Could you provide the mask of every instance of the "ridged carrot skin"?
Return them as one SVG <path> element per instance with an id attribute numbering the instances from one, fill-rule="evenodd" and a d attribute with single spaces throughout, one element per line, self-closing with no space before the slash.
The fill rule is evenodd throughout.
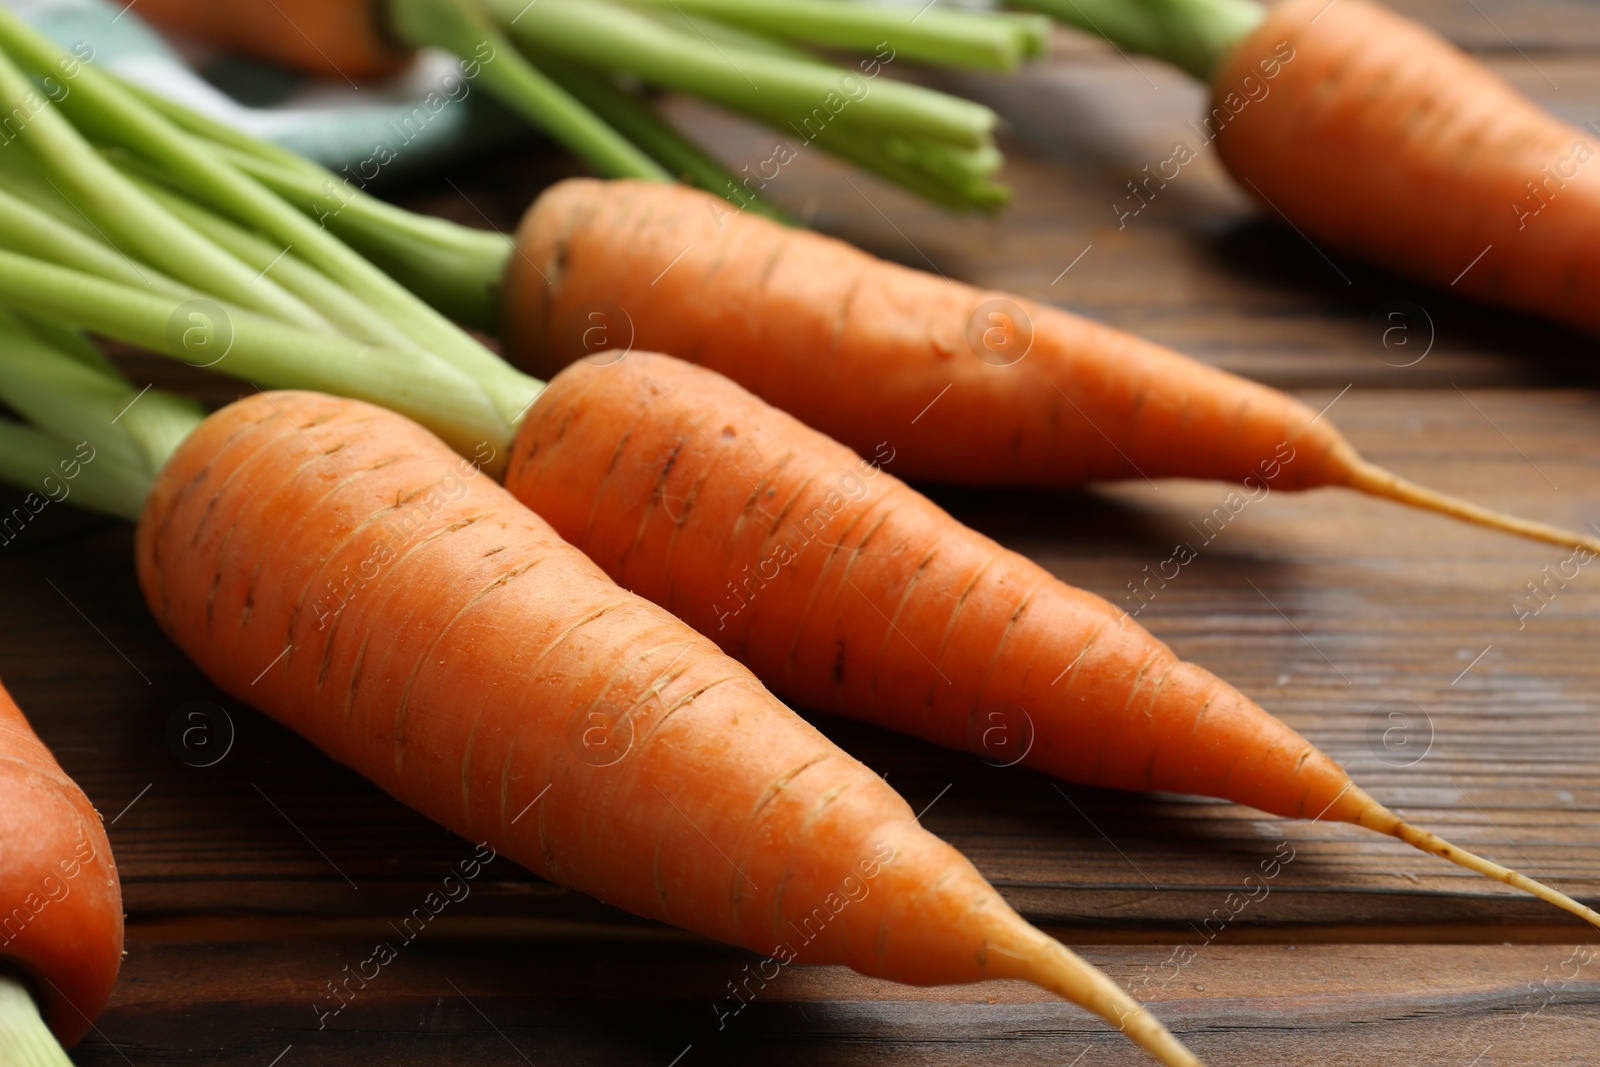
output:
<path id="1" fill-rule="evenodd" d="M 256 705 L 418 811 L 551 879 L 621 907 L 772 956 L 781 945 L 806 962 L 843 962 L 865 973 L 921 985 L 1017 976 L 1040 982 L 1115 1020 L 1170 1064 L 1197 1063 L 1112 982 L 1027 925 L 955 850 L 921 829 L 908 805 L 885 782 L 780 704 L 749 672 L 671 614 L 621 589 L 541 520 L 420 427 L 371 405 L 303 393 L 272 393 L 245 399 L 210 417 L 180 446 L 159 477 L 137 530 L 138 573 L 150 607 L 165 630 L 224 690 Z"/>
<path id="2" fill-rule="evenodd" d="M 908 479 L 986 486 L 1066 487 L 1097 480 L 1170 477 L 1222 480 L 1288 490 L 1341 486 L 1548 543 L 1600 552 L 1600 539 L 1507 515 L 1429 490 L 1363 459 L 1328 419 L 1291 397 L 1203 364 L 1124 332 L 1012 295 L 983 290 L 877 259 L 842 242 L 730 209 L 722 200 L 679 185 L 573 179 L 549 188 L 523 216 L 501 294 L 502 335 L 508 358 L 546 379 L 577 358 L 626 347 L 669 353 L 716 370 L 851 448 L 869 454 L 887 438 L 896 450 L 896 473 Z"/>
<path id="3" fill-rule="evenodd" d="M 81 1039 L 108 1000 L 120 966 L 123 947 L 122 901 L 116 867 L 101 818 L 83 792 L 61 769 L 4 688 L 0 687 L 0 874 L 0 965 L 19 971 L 28 982 L 46 1023 L 65 1048 Z"/>
<path id="4" fill-rule="evenodd" d="M 605 366 L 581 362 L 554 378 L 530 411 L 507 463 L 507 486 L 623 584 L 669 608 L 749 665 L 773 690 L 802 704 L 868 720 L 1008 765 L 1021 762 L 1070 780 L 1130 790 L 1164 790 L 1228 798 L 1281 816 L 1344 821 L 1370 828 L 1528 892 L 1600 927 L 1600 914 L 1560 893 L 1410 825 L 1374 800 L 1309 742 L 1226 683 L 1175 655 L 1128 616 L 1092 594 L 1068 587 L 1031 562 L 965 527 L 889 474 L 711 371 L 664 356 L 635 352 Z"/>
<path id="5" fill-rule="evenodd" d="M 1173 476 L 1239 481 L 1269 476 L 1277 489 L 1337 484 L 1355 454 L 1330 423 L 1294 399 L 1068 312 L 878 260 L 842 242 L 720 207 L 704 194 L 679 186 L 573 179 L 549 188 L 525 214 L 509 264 L 502 310 L 507 356 L 545 379 L 602 339 L 667 353 L 714 369 L 864 455 L 892 438 L 896 472 L 906 478 L 981 485 L 1071 486 L 1094 480 Z M 1031 323 L 1031 346 L 1018 361 L 1006 346 L 1024 338 L 1015 308 Z"/>
<path id="6" fill-rule="evenodd" d="M 1434 32 L 1369 0 L 1291 0 L 1271 7 L 1264 23 L 1226 60 L 1213 81 L 1212 115 L 1221 158 L 1243 186 L 1330 250 L 1347 250 L 1440 286 L 1593 330 L 1600 329 L 1600 135 L 1560 122 Z M 1265 83 L 1258 69 L 1286 44 L 1293 56 Z"/>
<path id="7" fill-rule="evenodd" d="M 531 411 L 510 456 L 505 485 L 622 585 L 668 608 L 749 666 L 777 694 L 799 705 L 867 720 L 947 746 L 1021 762 L 1071 781 L 1129 790 L 1159 790 L 1223 797 L 1283 816 L 1364 821 L 1376 806 L 1337 765 L 1289 727 L 1211 673 L 1181 660 L 1138 623 L 1096 595 L 1067 586 L 1035 563 L 961 524 L 889 473 L 755 397 L 730 380 L 679 360 L 636 352 L 609 366 L 579 362 L 555 377 Z"/>
<path id="8" fill-rule="evenodd" d="M 219 47 L 315 74 L 358 80 L 394 74 L 408 65 L 415 53 L 385 36 L 380 18 L 382 2 L 375 0 L 139 0 L 135 13 L 161 28 L 185 34 Z"/>

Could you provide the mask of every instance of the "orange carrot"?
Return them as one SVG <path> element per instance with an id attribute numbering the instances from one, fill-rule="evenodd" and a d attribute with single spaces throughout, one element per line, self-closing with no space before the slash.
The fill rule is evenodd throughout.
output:
<path id="1" fill-rule="evenodd" d="M 1030 980 L 1101 1013 L 1168 1065 L 1199 1063 L 1112 981 L 1026 924 L 958 853 L 921 828 L 908 805 L 884 782 L 775 700 L 750 673 L 672 615 L 615 586 L 590 560 L 425 430 L 382 408 L 308 393 L 255 394 L 206 419 L 179 445 L 156 478 L 137 531 L 140 584 L 159 623 L 220 687 L 258 706 L 417 810 L 554 880 L 640 914 L 790 961 L 845 963 L 865 973 L 921 985 L 1006 977 Z"/>
<path id="2" fill-rule="evenodd" d="M 415 51 L 394 41 L 382 31 L 374 0 L 231 0 L 200 3 L 193 0 L 140 0 L 135 13 L 156 25 L 225 48 L 326 76 L 356 79 L 379 77 L 398 72 L 409 63 Z"/>
<path id="3" fill-rule="evenodd" d="M 1330 249 L 1347 249 L 1445 288 L 1596 331 L 1600 324 L 1600 137 L 1554 118 L 1434 32 L 1369 0 L 1293 0 L 1270 8 L 1264 22 L 1222 64 L 1213 79 L 1213 117 L 1221 159 L 1248 190 Z M 1240 108 L 1245 83 L 1271 91 Z M 1277 74 L 1263 83 L 1263 63 Z"/>
<path id="4" fill-rule="evenodd" d="M 622 585 L 666 607 L 748 665 L 781 696 L 805 706 L 861 718 L 947 746 L 991 753 L 1073 781 L 1127 790 L 1161 790 L 1226 798 L 1285 817 L 1336 820 L 1365 826 L 1519 888 L 1600 925 L 1600 915 L 1554 891 L 1412 826 L 1374 800 L 1307 740 L 1208 671 L 1180 660 L 1142 627 L 1098 596 L 1064 585 L 1034 563 L 962 525 L 897 479 L 720 376 L 668 357 L 633 353 L 610 365 L 575 364 L 552 380 L 533 408 L 508 460 L 506 486 Z"/>
<path id="5" fill-rule="evenodd" d="M 1291 490 L 1340 485 L 1555 544 L 1600 550 L 1600 540 L 1504 515 L 1422 488 L 1362 459 L 1327 418 L 1285 395 L 1068 312 L 884 262 L 839 241 L 731 211 L 715 198 L 681 187 L 574 179 L 551 187 L 528 209 L 508 263 L 501 310 L 507 353 L 541 378 L 598 348 L 628 345 L 678 355 L 723 373 L 805 422 L 865 454 L 892 435 L 897 473 L 909 478 L 978 485 L 1062 486 L 1139 476 L 1218 479 Z"/>
<path id="6" fill-rule="evenodd" d="M 123 945 L 123 915 L 119 881 L 104 826 L 87 797 L 62 770 L 4 689 L 0 687 L 0 898 L 0 963 L 20 973 L 38 1004 L 45 1022 L 64 1047 L 80 1040 L 109 998 L 120 964 Z"/>

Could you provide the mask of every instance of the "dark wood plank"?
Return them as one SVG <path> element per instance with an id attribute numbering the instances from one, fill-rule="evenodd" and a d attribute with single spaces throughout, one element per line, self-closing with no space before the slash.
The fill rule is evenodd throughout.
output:
<path id="1" fill-rule="evenodd" d="M 758 991 L 741 1011 L 727 993 L 755 959 L 718 950 L 673 953 L 598 945 L 578 954 L 546 947 L 464 947 L 423 941 L 429 931 L 387 965 L 318 1030 L 334 1002 L 326 989 L 374 950 L 368 941 L 194 945 L 135 943 L 115 1002 L 77 1055 L 84 1065 L 212 1063 L 246 1065 L 374 1062 L 409 1065 L 555 1063 L 585 1065 L 889 1064 L 946 1067 L 1002 1062 L 1033 1065 L 1148 1063 L 1137 1049 L 1087 1014 L 1014 982 L 929 991 L 873 981 L 839 968 L 790 967 Z M 1454 1066 L 1536 1067 L 1589 1062 L 1600 1035 L 1600 966 L 1568 946 L 1203 946 L 1192 935 L 1188 946 L 1084 949 L 1087 957 L 1136 989 L 1210 1064 L 1385 1067 L 1409 1059 Z"/>

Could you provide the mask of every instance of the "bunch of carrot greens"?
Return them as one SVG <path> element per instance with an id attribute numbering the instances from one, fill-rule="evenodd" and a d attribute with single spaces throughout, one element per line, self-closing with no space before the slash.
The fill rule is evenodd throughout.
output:
<path id="1" fill-rule="evenodd" d="M 1003 161 L 992 139 L 997 119 L 990 108 L 881 74 L 892 64 L 1008 71 L 1044 50 L 1049 24 L 1043 16 L 856 5 L 829 0 L 539 0 L 403 0 L 279 3 L 274 0 L 236 0 L 226 6 L 195 0 L 146 0 L 137 13 L 160 25 L 187 31 L 256 55 L 325 72 L 384 72 L 403 60 L 407 49 L 439 46 L 462 59 L 463 74 L 606 176 L 667 180 L 681 177 L 755 211 L 772 212 L 759 193 L 800 152 L 813 144 L 934 202 L 959 210 L 996 208 L 1009 192 L 992 178 Z M 656 112 L 641 88 L 677 89 L 766 124 L 780 134 L 770 156 L 733 174 Z M 837 62 L 819 55 L 818 48 L 849 57 Z"/>

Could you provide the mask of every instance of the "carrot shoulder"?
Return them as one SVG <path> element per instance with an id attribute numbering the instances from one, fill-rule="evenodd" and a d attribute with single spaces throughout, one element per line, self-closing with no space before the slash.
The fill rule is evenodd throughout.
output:
<path id="1" fill-rule="evenodd" d="M 310 394 L 275 392 L 240 401 L 207 420 L 180 446 L 157 480 L 138 530 L 139 578 L 158 621 L 220 686 L 263 709 L 419 811 L 554 880 L 644 916 L 666 921 L 784 960 L 845 963 L 865 973 L 923 985 L 1017 976 L 1038 982 L 1114 1020 L 1167 1064 L 1197 1062 L 1114 984 L 1026 924 L 957 852 L 920 828 L 910 808 L 888 785 L 775 700 L 749 672 L 669 613 L 621 589 L 541 520 L 425 431 L 382 409 Z"/>
<path id="2" fill-rule="evenodd" d="M 1214 77 L 1212 108 L 1207 119 L 1225 164 L 1246 188 L 1330 249 L 1346 249 L 1439 285 L 1594 331 L 1600 323 L 1600 137 L 1556 119 L 1436 33 L 1369 0 L 1291 0 L 1272 7 L 1262 25 L 1233 52 Z"/>
<path id="3" fill-rule="evenodd" d="M 1212 673 L 1180 659 L 1128 615 L 959 523 L 898 479 L 721 377 L 679 360 L 637 352 L 606 366 L 579 362 L 553 379 L 532 409 L 507 465 L 506 485 L 623 585 L 665 606 L 746 663 L 781 696 L 796 703 L 870 721 L 1007 764 L 1019 762 L 1072 781 L 1128 790 L 1160 790 L 1225 798 L 1286 817 L 1345 821 L 1377 830 L 1540 896 L 1595 923 L 1600 918 L 1574 901 L 1416 830 L 1377 802 L 1310 742 Z"/>
<path id="4" fill-rule="evenodd" d="M 82 791 L 62 770 L 4 689 L 0 687 L 0 874 L 0 962 L 20 971 L 38 1002 L 45 1021 L 64 1047 L 77 1043 L 106 1004 L 120 966 L 123 944 L 122 901 L 115 863 L 100 817 Z"/>

